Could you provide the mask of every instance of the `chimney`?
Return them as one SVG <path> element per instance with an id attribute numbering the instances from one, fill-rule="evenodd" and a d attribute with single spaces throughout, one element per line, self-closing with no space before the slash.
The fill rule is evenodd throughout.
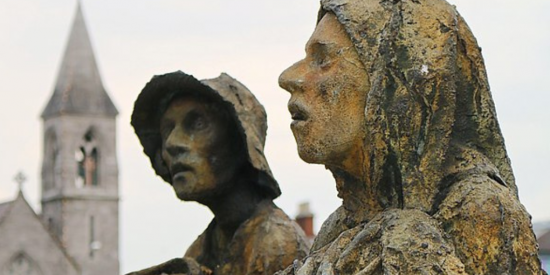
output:
<path id="1" fill-rule="evenodd" d="M 295 219 L 298 224 L 303 230 L 304 231 L 307 238 L 312 242 L 315 236 L 313 224 L 313 220 L 314 216 L 312 212 L 310 211 L 310 207 L 309 202 L 307 202 L 299 204 L 299 210 L 298 214 Z"/>

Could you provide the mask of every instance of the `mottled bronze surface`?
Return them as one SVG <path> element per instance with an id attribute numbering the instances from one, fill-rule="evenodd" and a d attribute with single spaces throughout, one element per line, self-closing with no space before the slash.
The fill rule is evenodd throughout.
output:
<path id="1" fill-rule="evenodd" d="M 281 193 L 263 153 L 267 126 L 265 110 L 250 91 L 242 84 L 225 74 L 215 79 L 199 81 L 183 72 L 175 72 L 155 77 L 146 86 L 136 101 L 132 120 L 132 124 L 157 174 L 171 184 L 178 198 L 187 201 L 196 201 L 210 208 L 215 217 L 207 228 L 189 248 L 183 257 L 131 274 L 136 275 L 184 274 L 191 275 L 205 274 L 224 275 L 240 274 L 247 275 L 271 274 L 306 256 L 309 247 L 302 230 L 280 209 L 272 201 Z"/>
<path id="2" fill-rule="evenodd" d="M 291 127 L 297 142 L 299 155 L 307 162 L 325 164 L 335 177 L 338 195 L 344 202 L 325 222 L 314 243 L 309 257 L 290 266 L 278 274 L 543 274 L 537 254 L 537 246 L 529 215 L 519 201 L 512 171 L 499 127 L 480 49 L 469 28 L 453 6 L 442 0 L 391 1 L 387 0 L 322 0 L 317 27 L 306 46 L 306 57 L 280 74 L 280 85 L 291 93 L 289 107 L 293 120 Z"/>

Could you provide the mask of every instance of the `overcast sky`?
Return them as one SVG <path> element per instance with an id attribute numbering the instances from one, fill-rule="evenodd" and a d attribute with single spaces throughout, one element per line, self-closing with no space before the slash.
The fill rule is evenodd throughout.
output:
<path id="1" fill-rule="evenodd" d="M 129 124 L 133 103 L 138 93 L 153 75 L 179 70 L 195 75 L 199 79 L 216 77 L 224 71 L 244 83 L 262 102 L 268 113 L 269 125 L 266 154 L 284 194 L 275 202 L 291 216 L 296 215 L 298 202 L 309 201 L 316 215 L 316 228 L 339 204 L 332 177 L 322 166 L 305 164 L 299 159 L 289 127 L 290 117 L 285 106 L 290 95 L 278 87 L 277 78 L 284 69 L 304 56 L 304 45 L 313 30 L 319 5 L 317 0 L 200 0 L 147 0 L 82 0 L 84 13 L 105 86 L 120 112 L 118 119 L 118 156 L 120 169 L 121 205 L 121 265 L 123 273 L 147 267 L 182 255 L 191 242 L 205 229 L 212 216 L 208 209 L 195 203 L 178 201 L 170 187 L 154 174 Z M 452 0 L 475 34 L 483 51 L 500 122 L 513 165 L 521 200 L 536 221 L 549 220 L 550 180 L 545 171 L 550 167 L 550 32 L 550 0 Z M 39 211 L 42 127 L 39 115 L 52 93 L 76 5 L 76 0 L 41 1 L 37 0 L 1 0 L 0 8 L 0 201 L 13 200 L 17 189 L 12 177 L 21 169 L 29 178 L 24 188 L 27 199 Z"/>

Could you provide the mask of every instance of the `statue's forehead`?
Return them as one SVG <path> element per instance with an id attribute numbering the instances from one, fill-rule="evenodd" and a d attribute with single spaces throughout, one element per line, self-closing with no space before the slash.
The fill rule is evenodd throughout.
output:
<path id="1" fill-rule="evenodd" d="M 334 14 L 330 13 L 326 13 L 321 20 L 317 25 L 312 35 L 306 45 L 306 50 L 312 50 L 319 46 L 326 48 L 345 46 L 350 46 L 352 45 L 351 41 L 346 32 L 343 25 L 339 22 Z"/>

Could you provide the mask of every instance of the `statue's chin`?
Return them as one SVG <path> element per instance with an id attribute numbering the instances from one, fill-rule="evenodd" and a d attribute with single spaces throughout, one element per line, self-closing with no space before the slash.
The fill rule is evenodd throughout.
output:
<path id="1" fill-rule="evenodd" d="M 197 201 L 197 197 L 187 193 L 181 192 L 175 192 L 176 195 L 180 200 L 185 201 Z"/>
<path id="2" fill-rule="evenodd" d="M 301 159 L 306 162 L 312 164 L 325 164 L 325 160 L 324 155 L 319 152 L 318 150 L 313 150 L 309 148 L 305 148 L 302 146 L 298 146 L 298 153 Z"/>

